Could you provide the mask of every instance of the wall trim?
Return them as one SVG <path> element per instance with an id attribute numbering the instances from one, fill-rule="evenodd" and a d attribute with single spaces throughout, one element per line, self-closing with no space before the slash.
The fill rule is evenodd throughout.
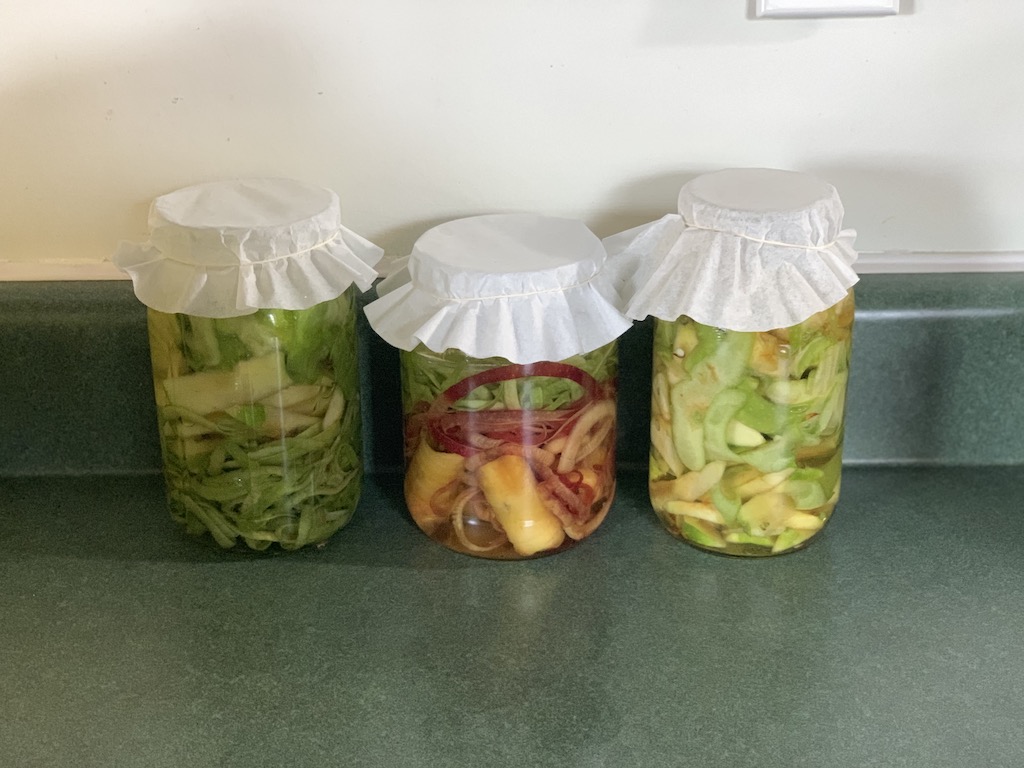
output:
<path id="1" fill-rule="evenodd" d="M 858 274 L 962 273 L 1024 272 L 1024 251 L 958 252 L 930 252 L 887 251 L 861 253 L 855 266 Z M 70 261 L 43 261 L 36 262 L 0 261 L 0 282 L 43 281 L 128 280 L 128 276 L 119 270 L 109 261 L 76 262 Z"/>
<path id="2" fill-rule="evenodd" d="M 940 273 L 979 273 L 1002 272 L 1024 272 L 1024 251 L 958 252 L 928 252 L 886 251 L 884 252 L 864 252 L 860 254 L 855 266 L 858 274 Z"/>
<path id="3" fill-rule="evenodd" d="M 80 281 L 125 280 L 130 278 L 108 261 L 72 262 L 68 261 L 52 262 L 45 261 L 33 262 L 20 262 L 0 261 L 0 282 L 51 281 Z"/>

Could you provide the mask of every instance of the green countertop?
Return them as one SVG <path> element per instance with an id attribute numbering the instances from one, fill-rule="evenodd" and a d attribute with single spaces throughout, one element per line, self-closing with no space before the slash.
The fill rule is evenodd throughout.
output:
<path id="1" fill-rule="evenodd" d="M 164 507 L 143 309 L 125 283 L 0 284 L 0 365 L 3 369 L 0 453 L 0 768 L 407 766 L 623 766 L 1006 767 L 1024 765 L 1024 403 L 1019 394 L 1024 351 L 1024 275 L 869 275 L 860 283 L 848 412 L 843 494 L 834 521 L 809 550 L 780 558 L 740 561 L 699 552 L 664 534 L 648 506 L 643 472 L 648 447 L 651 323 L 638 323 L 620 341 L 619 496 L 603 528 L 573 551 L 530 562 L 496 563 L 449 553 L 416 530 L 403 512 L 397 354 L 360 325 L 367 482 L 357 517 L 325 549 L 275 557 L 225 554 L 187 539 L 174 528 Z"/>
<path id="2" fill-rule="evenodd" d="M 488 562 L 450 553 L 417 532 L 403 511 L 397 474 L 369 476 L 357 518 L 324 549 L 274 557 L 224 554 L 187 539 L 172 526 L 165 509 L 158 475 L 0 478 L 0 703 L 0 765 L 137 767 L 226 766 L 848 766 L 1014 766 L 1024 761 L 1024 514 L 1024 469 L 992 468 L 847 468 L 837 516 L 817 542 L 801 553 L 765 560 L 732 559 L 698 552 L 666 535 L 649 511 L 642 475 L 628 474 L 605 526 L 575 549 L 546 559 L 515 563 Z"/>

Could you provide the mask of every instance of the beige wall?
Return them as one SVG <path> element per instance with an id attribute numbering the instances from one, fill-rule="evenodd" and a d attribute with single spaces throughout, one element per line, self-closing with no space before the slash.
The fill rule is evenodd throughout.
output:
<path id="1" fill-rule="evenodd" d="M 1018 0 L 916 0 L 898 17 L 818 20 L 749 20 L 746 0 L 334 0 L 95 0 L 7 0 L 0 13 L 0 261 L 101 260 L 124 238 L 144 238 L 146 206 L 153 196 L 193 182 L 251 174 L 287 175 L 330 186 L 341 193 L 347 224 L 399 254 L 432 222 L 491 210 L 535 210 L 583 218 L 602 234 L 652 218 L 672 207 L 679 183 L 695 173 L 727 166 L 760 165 L 815 171 L 839 186 L 863 250 L 1024 251 L 1024 4 Z"/>

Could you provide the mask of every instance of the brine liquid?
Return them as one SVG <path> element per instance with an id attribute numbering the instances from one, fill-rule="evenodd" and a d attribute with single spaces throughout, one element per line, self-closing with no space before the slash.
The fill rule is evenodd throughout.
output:
<path id="1" fill-rule="evenodd" d="M 402 353 L 403 401 L 405 413 L 406 501 L 414 521 L 431 538 L 456 552 L 496 559 L 519 559 L 561 552 L 592 533 L 608 513 L 615 489 L 615 393 L 616 351 L 614 343 L 569 361 L 515 365 L 501 359 L 477 360 L 453 351 L 439 354 L 423 349 Z"/>
<path id="2" fill-rule="evenodd" d="M 262 310 L 243 317 L 216 319 L 149 311 L 149 334 L 165 476 L 172 519 L 192 535 L 209 538 L 221 548 L 260 551 L 273 547 L 289 550 L 323 543 L 352 517 L 359 495 L 362 474 L 354 295 L 351 290 L 336 299 L 305 310 Z"/>
<path id="3" fill-rule="evenodd" d="M 656 321 L 652 389 L 650 496 L 657 515 L 670 533 L 699 548 L 724 554 L 758 556 L 781 554 L 803 548 L 821 531 L 834 509 L 839 495 L 846 388 L 849 370 L 854 303 L 852 291 L 843 301 L 795 326 L 765 332 L 747 333 L 711 328 L 684 316 L 674 322 Z"/>

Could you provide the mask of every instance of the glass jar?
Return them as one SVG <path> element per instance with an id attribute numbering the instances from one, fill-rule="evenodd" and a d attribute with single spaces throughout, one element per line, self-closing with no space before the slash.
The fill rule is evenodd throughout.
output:
<path id="1" fill-rule="evenodd" d="M 415 523 L 432 539 L 457 552 L 497 559 L 519 559 L 560 552 L 591 534 L 601 524 L 613 500 L 615 482 L 617 342 L 613 341 L 594 350 L 562 361 L 514 364 L 503 358 L 477 359 L 455 349 L 435 354 L 422 345 L 400 353 L 405 433 L 405 499 Z"/>
<path id="2" fill-rule="evenodd" d="M 605 272 L 607 254 L 599 239 L 581 221 L 530 214 L 492 214 L 450 221 L 430 229 L 417 240 L 404 267 L 392 273 L 377 286 L 378 298 L 365 307 L 370 326 L 400 352 L 405 432 L 405 497 L 414 522 L 431 538 L 456 552 L 495 559 L 513 560 L 560 552 L 593 533 L 609 511 L 615 486 L 617 340 L 631 325 L 611 299 L 618 293 Z"/>
<path id="3" fill-rule="evenodd" d="M 149 212 L 150 237 L 146 243 L 122 243 L 111 260 L 131 276 L 136 295 L 148 307 L 148 325 L 163 464 L 172 516 L 188 533 L 210 537 L 221 548 L 260 551 L 275 547 L 287 550 L 322 544 L 351 518 L 359 496 L 361 480 L 356 294 L 371 288 L 383 250 L 341 225 L 340 199 L 333 191 L 294 180 L 257 178 L 210 182 L 177 190 L 154 199 Z"/>
<path id="4" fill-rule="evenodd" d="M 653 510 L 670 533 L 701 549 L 732 555 L 763 556 L 787 553 L 804 547 L 824 526 L 837 503 L 841 471 L 844 410 L 854 316 L 855 230 L 843 228 L 844 209 L 835 186 L 807 174 L 766 168 L 738 168 L 703 174 L 682 185 L 677 213 L 606 239 L 606 249 L 623 265 L 620 292 L 626 299 L 625 315 L 635 319 L 655 317 L 649 486 Z"/>
<path id="5" fill-rule="evenodd" d="M 802 548 L 823 528 L 835 507 L 839 493 L 845 403 L 855 302 L 852 289 L 843 300 L 793 326 L 764 332 L 731 331 L 704 325 L 683 316 L 674 321 L 655 320 L 649 488 L 654 511 L 669 532 L 698 548 L 727 554 L 754 556 L 780 554 Z"/>
<path id="6" fill-rule="evenodd" d="M 290 551 L 310 544 L 321 545 L 351 519 L 359 496 L 362 472 L 357 356 L 355 287 L 350 287 L 338 297 L 301 310 L 263 309 L 237 317 L 211 318 L 148 309 L 148 327 L 165 478 L 172 518 L 190 534 L 210 537 L 222 548 L 265 550 L 275 545 Z"/>

